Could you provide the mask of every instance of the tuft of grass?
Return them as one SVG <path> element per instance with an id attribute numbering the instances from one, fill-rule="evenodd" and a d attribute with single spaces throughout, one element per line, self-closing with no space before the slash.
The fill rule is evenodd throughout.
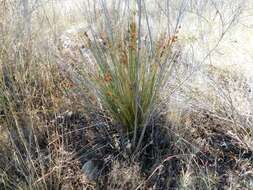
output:
<path id="1" fill-rule="evenodd" d="M 105 31 L 100 31 L 98 37 L 93 38 L 85 32 L 85 39 L 88 47 L 91 51 L 94 61 L 92 66 L 97 68 L 97 72 L 91 73 L 86 68 L 82 73 L 89 87 L 93 90 L 95 89 L 95 93 L 98 99 L 100 99 L 102 104 L 116 122 L 122 126 L 124 134 L 129 134 L 136 132 L 136 128 L 142 128 L 147 125 L 152 114 L 157 107 L 156 106 L 159 101 L 159 94 L 161 89 L 170 75 L 172 69 L 174 57 L 173 46 L 177 38 L 175 35 L 170 37 L 165 34 L 158 37 L 156 41 L 147 39 L 143 40 L 140 31 L 140 25 L 136 20 L 140 17 L 134 15 L 128 20 L 127 24 L 123 24 L 119 27 L 112 27 L 113 31 L 109 32 Z M 87 64 L 92 64 L 88 61 Z M 87 65 L 87 68 L 91 67 Z"/>

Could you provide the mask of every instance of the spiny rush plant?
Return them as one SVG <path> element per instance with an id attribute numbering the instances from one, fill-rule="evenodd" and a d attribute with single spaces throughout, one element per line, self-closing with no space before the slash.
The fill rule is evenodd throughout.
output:
<path id="1" fill-rule="evenodd" d="M 85 33 L 85 39 L 87 46 L 92 51 L 93 60 L 92 64 L 88 61 L 87 68 L 91 66 L 96 68 L 96 72 L 92 72 L 88 69 L 83 69 L 87 72 L 82 72 L 86 77 L 86 84 L 96 92 L 96 96 L 100 99 L 103 106 L 109 113 L 112 118 L 123 126 L 123 132 L 128 135 L 136 131 L 136 128 L 145 127 L 148 123 L 151 116 L 154 111 L 159 100 L 159 91 L 164 85 L 170 75 L 175 56 L 173 50 L 173 46 L 177 39 L 176 35 L 171 36 L 163 34 L 156 38 L 156 40 L 151 41 L 151 38 L 142 39 L 140 32 L 140 26 L 136 21 L 136 16 L 132 16 L 131 21 L 124 27 L 112 27 L 112 31 L 108 32 L 104 31 L 92 36 Z"/>

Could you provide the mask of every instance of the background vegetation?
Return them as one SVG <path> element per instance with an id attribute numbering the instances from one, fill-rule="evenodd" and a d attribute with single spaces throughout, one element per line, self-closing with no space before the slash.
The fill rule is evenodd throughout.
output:
<path id="1" fill-rule="evenodd" d="M 85 1 L 79 0 L 69 1 L 47 0 L 0 0 L 0 165 L 0 189 L 124 189 L 253 189 L 252 82 L 250 75 L 251 62 L 247 62 L 248 53 L 228 42 L 239 43 L 245 42 L 247 31 L 237 38 L 235 42 L 231 39 L 242 27 L 251 30 L 250 24 L 244 20 L 251 17 L 251 5 L 250 1 L 180 0 L 176 1 L 132 0 Z M 236 57 L 229 52 L 242 53 Z"/>

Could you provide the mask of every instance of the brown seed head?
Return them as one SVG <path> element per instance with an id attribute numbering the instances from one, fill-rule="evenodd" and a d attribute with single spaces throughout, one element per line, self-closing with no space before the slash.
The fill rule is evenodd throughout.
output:
<path id="1" fill-rule="evenodd" d="M 124 64 L 125 65 L 129 64 L 128 63 L 128 59 L 127 54 L 125 50 L 122 50 L 120 57 L 120 62 Z"/>
<path id="2" fill-rule="evenodd" d="M 106 94 L 107 96 L 112 97 L 113 95 L 111 91 L 107 91 Z"/>
<path id="3" fill-rule="evenodd" d="M 107 82 L 111 82 L 112 81 L 112 77 L 110 73 L 108 72 L 107 72 L 104 77 L 104 81 Z"/>
<path id="4" fill-rule="evenodd" d="M 136 50 L 137 48 L 137 28 L 136 23 L 133 17 L 132 23 L 130 25 L 130 46 L 129 44 L 130 49 Z"/>

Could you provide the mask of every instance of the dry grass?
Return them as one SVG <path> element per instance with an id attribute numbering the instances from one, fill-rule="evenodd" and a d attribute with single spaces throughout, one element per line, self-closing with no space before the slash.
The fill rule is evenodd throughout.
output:
<path id="1" fill-rule="evenodd" d="M 0 4 L 0 47 L 0 189 L 18 189 L 22 190 L 33 189 L 49 190 L 54 189 L 175 189 L 253 189 L 252 115 L 250 87 L 248 81 L 235 72 L 231 72 L 214 67 L 209 67 L 205 70 L 206 80 L 199 85 L 194 84 L 194 77 L 181 84 L 183 76 L 180 72 L 189 69 L 183 62 L 181 51 L 183 43 L 176 38 L 185 4 L 179 5 L 173 3 L 169 9 L 179 11 L 179 17 L 158 16 L 160 18 L 173 19 L 170 30 L 162 33 L 163 28 L 154 31 L 148 20 L 151 13 L 144 1 L 138 1 L 136 14 L 128 7 L 124 7 L 122 1 L 114 1 L 113 5 L 104 4 L 100 6 L 94 1 L 94 5 L 85 6 L 79 2 L 83 10 L 69 9 L 68 15 L 64 9 L 57 10 L 58 3 L 51 1 L 44 3 L 40 2 L 32 14 L 30 22 L 24 16 L 18 2 L 2 0 Z M 90 160 L 99 163 L 100 172 L 95 180 L 89 179 L 82 170 L 83 164 Z M 88 29 L 68 33 L 69 39 L 64 31 L 74 24 L 88 24 Z M 243 112 L 240 106 L 248 108 L 247 112 Z"/>

